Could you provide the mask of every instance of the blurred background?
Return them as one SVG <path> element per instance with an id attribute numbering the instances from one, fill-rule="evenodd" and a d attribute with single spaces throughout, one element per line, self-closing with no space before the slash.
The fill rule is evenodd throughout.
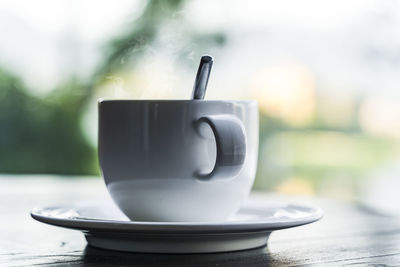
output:
<path id="1" fill-rule="evenodd" d="M 138 0 L 104 1 L 84 0 L 34 1 L 2 0 L 0 7 L 0 173 L 13 174 L 40 173 L 99 176 L 96 150 L 97 98 L 172 99 L 186 99 L 190 97 L 197 68 L 201 54 L 212 54 L 215 60 L 206 99 L 257 99 L 260 109 L 260 144 L 258 170 L 254 189 L 292 194 L 316 195 L 375 203 L 379 200 L 383 207 L 389 208 L 399 186 L 400 159 L 400 5 L 398 1 L 341 0 L 337 1 L 284 1 Z"/>

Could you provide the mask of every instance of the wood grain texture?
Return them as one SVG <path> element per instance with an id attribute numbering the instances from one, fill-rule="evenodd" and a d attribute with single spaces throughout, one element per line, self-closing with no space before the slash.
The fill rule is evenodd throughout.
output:
<path id="1" fill-rule="evenodd" d="M 384 216 L 358 204 L 331 200 L 304 198 L 295 199 L 319 205 L 325 210 L 325 216 L 320 222 L 291 229 L 278 231 L 272 234 L 267 247 L 240 252 L 188 255 L 175 255 L 124 253 L 98 249 L 87 246 L 83 235 L 79 232 L 50 226 L 37 222 L 30 218 L 29 212 L 34 206 L 47 205 L 98 198 L 107 193 L 100 178 L 65 178 L 37 176 L 0 176 L 0 266 L 64 266 L 68 265 L 83 266 L 237 266 L 300 266 L 304 265 L 343 266 L 374 266 L 379 265 L 400 266 L 400 218 Z M 257 197 L 267 197 L 259 193 Z M 290 196 L 283 199 L 294 200 Z M 280 195 L 273 198 L 282 198 Z"/>

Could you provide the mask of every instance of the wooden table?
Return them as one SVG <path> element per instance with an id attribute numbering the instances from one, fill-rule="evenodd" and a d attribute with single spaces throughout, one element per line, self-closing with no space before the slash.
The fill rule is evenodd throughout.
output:
<path id="1" fill-rule="evenodd" d="M 274 232 L 271 236 L 267 247 L 240 252 L 188 255 L 173 255 L 126 253 L 103 250 L 89 247 L 80 232 L 50 226 L 35 221 L 28 215 L 33 206 L 48 205 L 97 198 L 107 193 L 100 178 L 85 178 L 71 177 L 67 178 L 43 176 L 37 176 L 0 176 L 0 266 L 69 265 L 81 265 L 96 266 L 100 264 L 124 266 L 197 266 L 201 265 L 218 266 L 286 266 L 309 265 L 369 265 L 382 264 L 400 266 L 400 218 L 383 216 L 365 207 L 352 203 L 330 200 L 306 198 L 295 198 L 319 205 L 325 210 L 326 215 L 320 222 L 296 228 Z"/>

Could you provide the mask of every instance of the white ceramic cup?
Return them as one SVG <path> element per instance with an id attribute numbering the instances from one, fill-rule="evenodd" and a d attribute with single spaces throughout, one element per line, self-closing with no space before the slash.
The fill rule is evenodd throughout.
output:
<path id="1" fill-rule="evenodd" d="M 98 151 L 100 164 L 105 182 L 112 198 L 123 212 L 132 220 L 139 221 L 212 222 L 225 220 L 237 211 L 250 192 L 254 179 L 256 170 L 258 149 L 258 107 L 256 101 L 218 101 L 196 100 L 99 100 L 99 130 Z"/>

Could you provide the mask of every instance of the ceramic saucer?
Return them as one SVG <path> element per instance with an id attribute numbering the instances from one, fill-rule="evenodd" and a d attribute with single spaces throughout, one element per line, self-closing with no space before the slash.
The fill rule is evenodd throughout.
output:
<path id="1" fill-rule="evenodd" d="M 223 222 L 202 223 L 190 222 L 185 223 L 163 222 L 151 222 L 131 221 L 110 201 L 77 202 L 73 204 L 36 208 L 31 213 L 32 217 L 41 222 L 61 227 L 82 231 L 89 245 L 100 248 L 123 251 L 158 253 L 202 253 L 234 251 L 254 248 L 266 245 L 269 236 L 272 231 L 303 225 L 317 221 L 322 217 L 323 212 L 320 208 L 308 205 L 294 204 L 283 202 L 275 202 L 250 199 L 232 218 Z"/>

